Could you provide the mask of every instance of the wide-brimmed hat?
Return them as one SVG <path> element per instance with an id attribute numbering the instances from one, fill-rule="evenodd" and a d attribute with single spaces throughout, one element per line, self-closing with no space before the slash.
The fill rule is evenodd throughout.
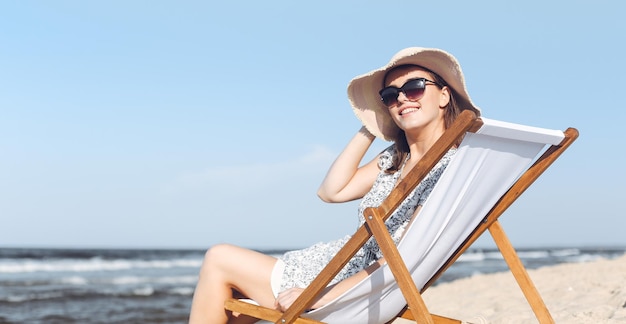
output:
<path id="1" fill-rule="evenodd" d="M 412 47 L 401 50 L 393 56 L 389 63 L 382 67 L 365 74 L 358 76 L 351 80 L 348 86 L 348 96 L 355 114 L 367 129 L 374 135 L 388 141 L 392 141 L 396 139 L 399 129 L 389 114 L 388 109 L 380 99 L 379 92 L 383 87 L 384 78 L 389 71 L 396 67 L 404 65 L 417 65 L 425 68 L 435 73 L 445 80 L 448 86 L 452 89 L 458 105 L 461 110 L 470 109 L 480 116 L 480 109 L 472 103 L 467 90 L 463 74 L 460 65 L 454 56 L 440 49 L 430 48 Z"/>

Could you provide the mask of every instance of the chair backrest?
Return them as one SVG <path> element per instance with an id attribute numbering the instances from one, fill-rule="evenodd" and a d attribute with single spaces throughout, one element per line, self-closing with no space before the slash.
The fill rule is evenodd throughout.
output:
<path id="1" fill-rule="evenodd" d="M 474 133 L 467 133 L 453 158 L 437 183 L 418 215 L 407 230 L 398 246 L 399 251 L 417 287 L 422 289 L 473 231 L 505 192 L 509 189 L 518 178 L 549 145 L 557 145 L 564 139 L 563 131 L 531 127 L 482 118 L 483 126 Z M 305 314 L 306 317 L 329 323 L 384 323 L 394 318 L 407 303 L 388 266 L 383 266 L 346 292 L 325 306 Z"/>

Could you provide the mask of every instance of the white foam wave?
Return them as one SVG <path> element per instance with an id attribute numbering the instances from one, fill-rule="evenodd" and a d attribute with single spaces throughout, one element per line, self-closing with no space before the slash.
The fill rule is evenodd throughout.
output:
<path id="1" fill-rule="evenodd" d="M 169 291 L 170 294 L 178 295 L 189 296 L 193 294 L 194 292 L 194 288 L 190 287 L 179 287 L 171 289 Z"/>
<path id="2" fill-rule="evenodd" d="M 149 280 L 147 278 L 132 276 L 124 276 L 120 277 L 116 277 L 111 279 L 111 283 L 115 285 L 132 285 L 145 283 Z"/>
<path id="3" fill-rule="evenodd" d="M 581 250 L 574 248 L 568 248 L 570 249 L 548 250 L 538 250 L 518 251 L 517 253 L 520 258 L 525 259 L 547 259 L 552 257 L 561 258 L 574 258 L 579 257 L 584 258 L 581 254 Z M 498 251 L 469 251 L 462 254 L 457 261 L 464 262 L 479 262 L 489 260 L 502 260 L 503 258 L 502 254 Z"/>
<path id="4" fill-rule="evenodd" d="M 586 262 L 595 261 L 603 258 L 603 256 L 590 254 L 580 254 L 582 255 L 572 256 L 571 256 L 567 258 L 569 262 Z"/>
<path id="5" fill-rule="evenodd" d="M 562 249 L 560 250 L 556 250 L 551 252 L 551 255 L 557 257 L 561 257 L 576 256 L 581 254 L 579 253 L 581 253 L 579 249 Z"/>
<path id="6" fill-rule="evenodd" d="M 488 260 L 499 260 L 503 259 L 502 255 L 496 251 L 490 251 L 486 252 L 480 251 L 467 251 L 459 257 L 458 261 L 465 262 L 478 262 Z"/>
<path id="7" fill-rule="evenodd" d="M 63 292 L 51 291 L 46 292 L 35 292 L 20 294 L 13 294 L 4 296 L 0 296 L 0 301 L 12 303 L 20 303 L 38 300 L 46 300 L 66 297 Z M 107 296 L 126 296 L 130 295 L 137 296 L 150 296 L 154 295 L 156 291 L 155 288 L 150 285 L 142 285 L 125 291 L 121 291 L 116 289 L 102 289 L 98 292 L 87 292 L 86 295 L 95 294 Z M 189 295 L 193 294 L 193 288 L 189 287 L 177 287 L 168 290 L 168 293 L 178 295 Z"/>
<path id="8" fill-rule="evenodd" d="M 73 276 L 71 277 L 65 277 L 60 279 L 60 281 L 62 284 L 73 285 L 86 285 L 88 284 L 88 280 L 86 278 L 78 276 Z"/>
<path id="9" fill-rule="evenodd" d="M 480 252 L 474 252 L 468 253 L 466 252 L 459 257 L 458 261 L 463 262 L 474 262 L 481 261 L 485 260 L 486 257 L 484 253 Z"/>
<path id="10" fill-rule="evenodd" d="M 491 251 L 485 253 L 485 259 L 496 260 L 502 260 L 503 258 L 502 254 L 498 251 Z"/>
<path id="11" fill-rule="evenodd" d="M 91 258 L 93 259 L 79 260 L 73 259 L 51 260 L 19 259 L 21 260 L 9 259 L 0 261 L 0 273 L 21 273 L 44 272 L 82 272 L 105 271 L 115 271 L 137 269 L 159 269 L 182 268 L 200 268 L 202 261 L 201 259 L 185 259 L 163 260 L 126 260 L 122 259 L 112 260 L 106 260 L 99 258 Z"/>
<path id="12" fill-rule="evenodd" d="M 100 277 L 88 279 L 84 277 L 78 276 L 63 277 L 56 280 L 52 280 L 52 282 L 73 286 L 82 286 L 94 284 L 101 285 L 128 286 L 135 285 L 143 285 L 152 284 L 173 286 L 178 285 L 188 285 L 192 286 L 196 284 L 198 279 L 197 275 L 164 276 L 137 276 L 127 275 L 129 276 L 105 277 Z"/>
<path id="13" fill-rule="evenodd" d="M 197 281 L 197 276 L 176 276 L 154 277 L 132 276 L 122 276 L 120 277 L 111 278 L 111 284 L 118 285 L 127 285 L 150 284 L 150 283 L 159 284 L 173 285 L 180 284 L 189 284 L 194 285 Z"/>
<path id="14" fill-rule="evenodd" d="M 59 292 L 46 292 L 44 293 L 39 293 L 35 294 L 33 293 L 21 295 L 11 295 L 7 296 L 5 300 L 12 303 L 18 303 L 27 301 L 38 300 L 42 300 L 58 298 L 63 296 L 63 293 Z"/>
<path id="15" fill-rule="evenodd" d="M 148 286 L 139 288 L 133 290 L 133 294 L 135 295 L 142 296 L 149 296 L 154 294 L 154 290 L 152 287 Z"/>
<path id="16" fill-rule="evenodd" d="M 525 259 L 537 259 L 548 258 L 550 257 L 550 253 L 551 252 L 547 251 L 537 250 L 539 251 L 525 251 L 519 252 L 517 253 L 520 258 Z"/>

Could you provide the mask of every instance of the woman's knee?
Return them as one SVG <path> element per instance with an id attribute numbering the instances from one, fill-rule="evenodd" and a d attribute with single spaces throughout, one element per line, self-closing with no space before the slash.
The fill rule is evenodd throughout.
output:
<path id="1" fill-rule="evenodd" d="M 235 246 L 228 244 L 218 244 L 209 248 L 205 254 L 203 266 L 211 268 L 223 266 L 228 260 L 233 258 L 234 251 L 237 249 Z"/>

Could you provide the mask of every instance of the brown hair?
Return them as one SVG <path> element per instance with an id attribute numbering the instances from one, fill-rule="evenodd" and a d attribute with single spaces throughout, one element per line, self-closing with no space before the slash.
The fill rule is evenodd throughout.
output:
<path id="1" fill-rule="evenodd" d="M 440 88 L 447 87 L 450 91 L 450 99 L 445 108 L 444 117 L 444 125 L 445 129 L 449 128 L 451 124 L 455 121 L 461 110 L 455 98 L 457 95 L 455 90 L 450 87 L 444 79 L 432 71 L 424 67 L 417 65 L 408 64 L 406 65 L 401 65 L 390 70 L 387 73 L 383 79 L 383 87 L 385 86 L 387 75 L 392 71 L 402 68 L 412 67 L 420 69 L 430 74 L 436 83 L 436 86 Z M 392 167 L 387 170 L 387 172 L 392 173 L 398 171 L 401 167 L 409 152 L 409 148 L 405 132 L 400 128 L 395 138 L 395 156 Z M 457 146 L 460 144 L 461 138 L 455 145 Z"/>

